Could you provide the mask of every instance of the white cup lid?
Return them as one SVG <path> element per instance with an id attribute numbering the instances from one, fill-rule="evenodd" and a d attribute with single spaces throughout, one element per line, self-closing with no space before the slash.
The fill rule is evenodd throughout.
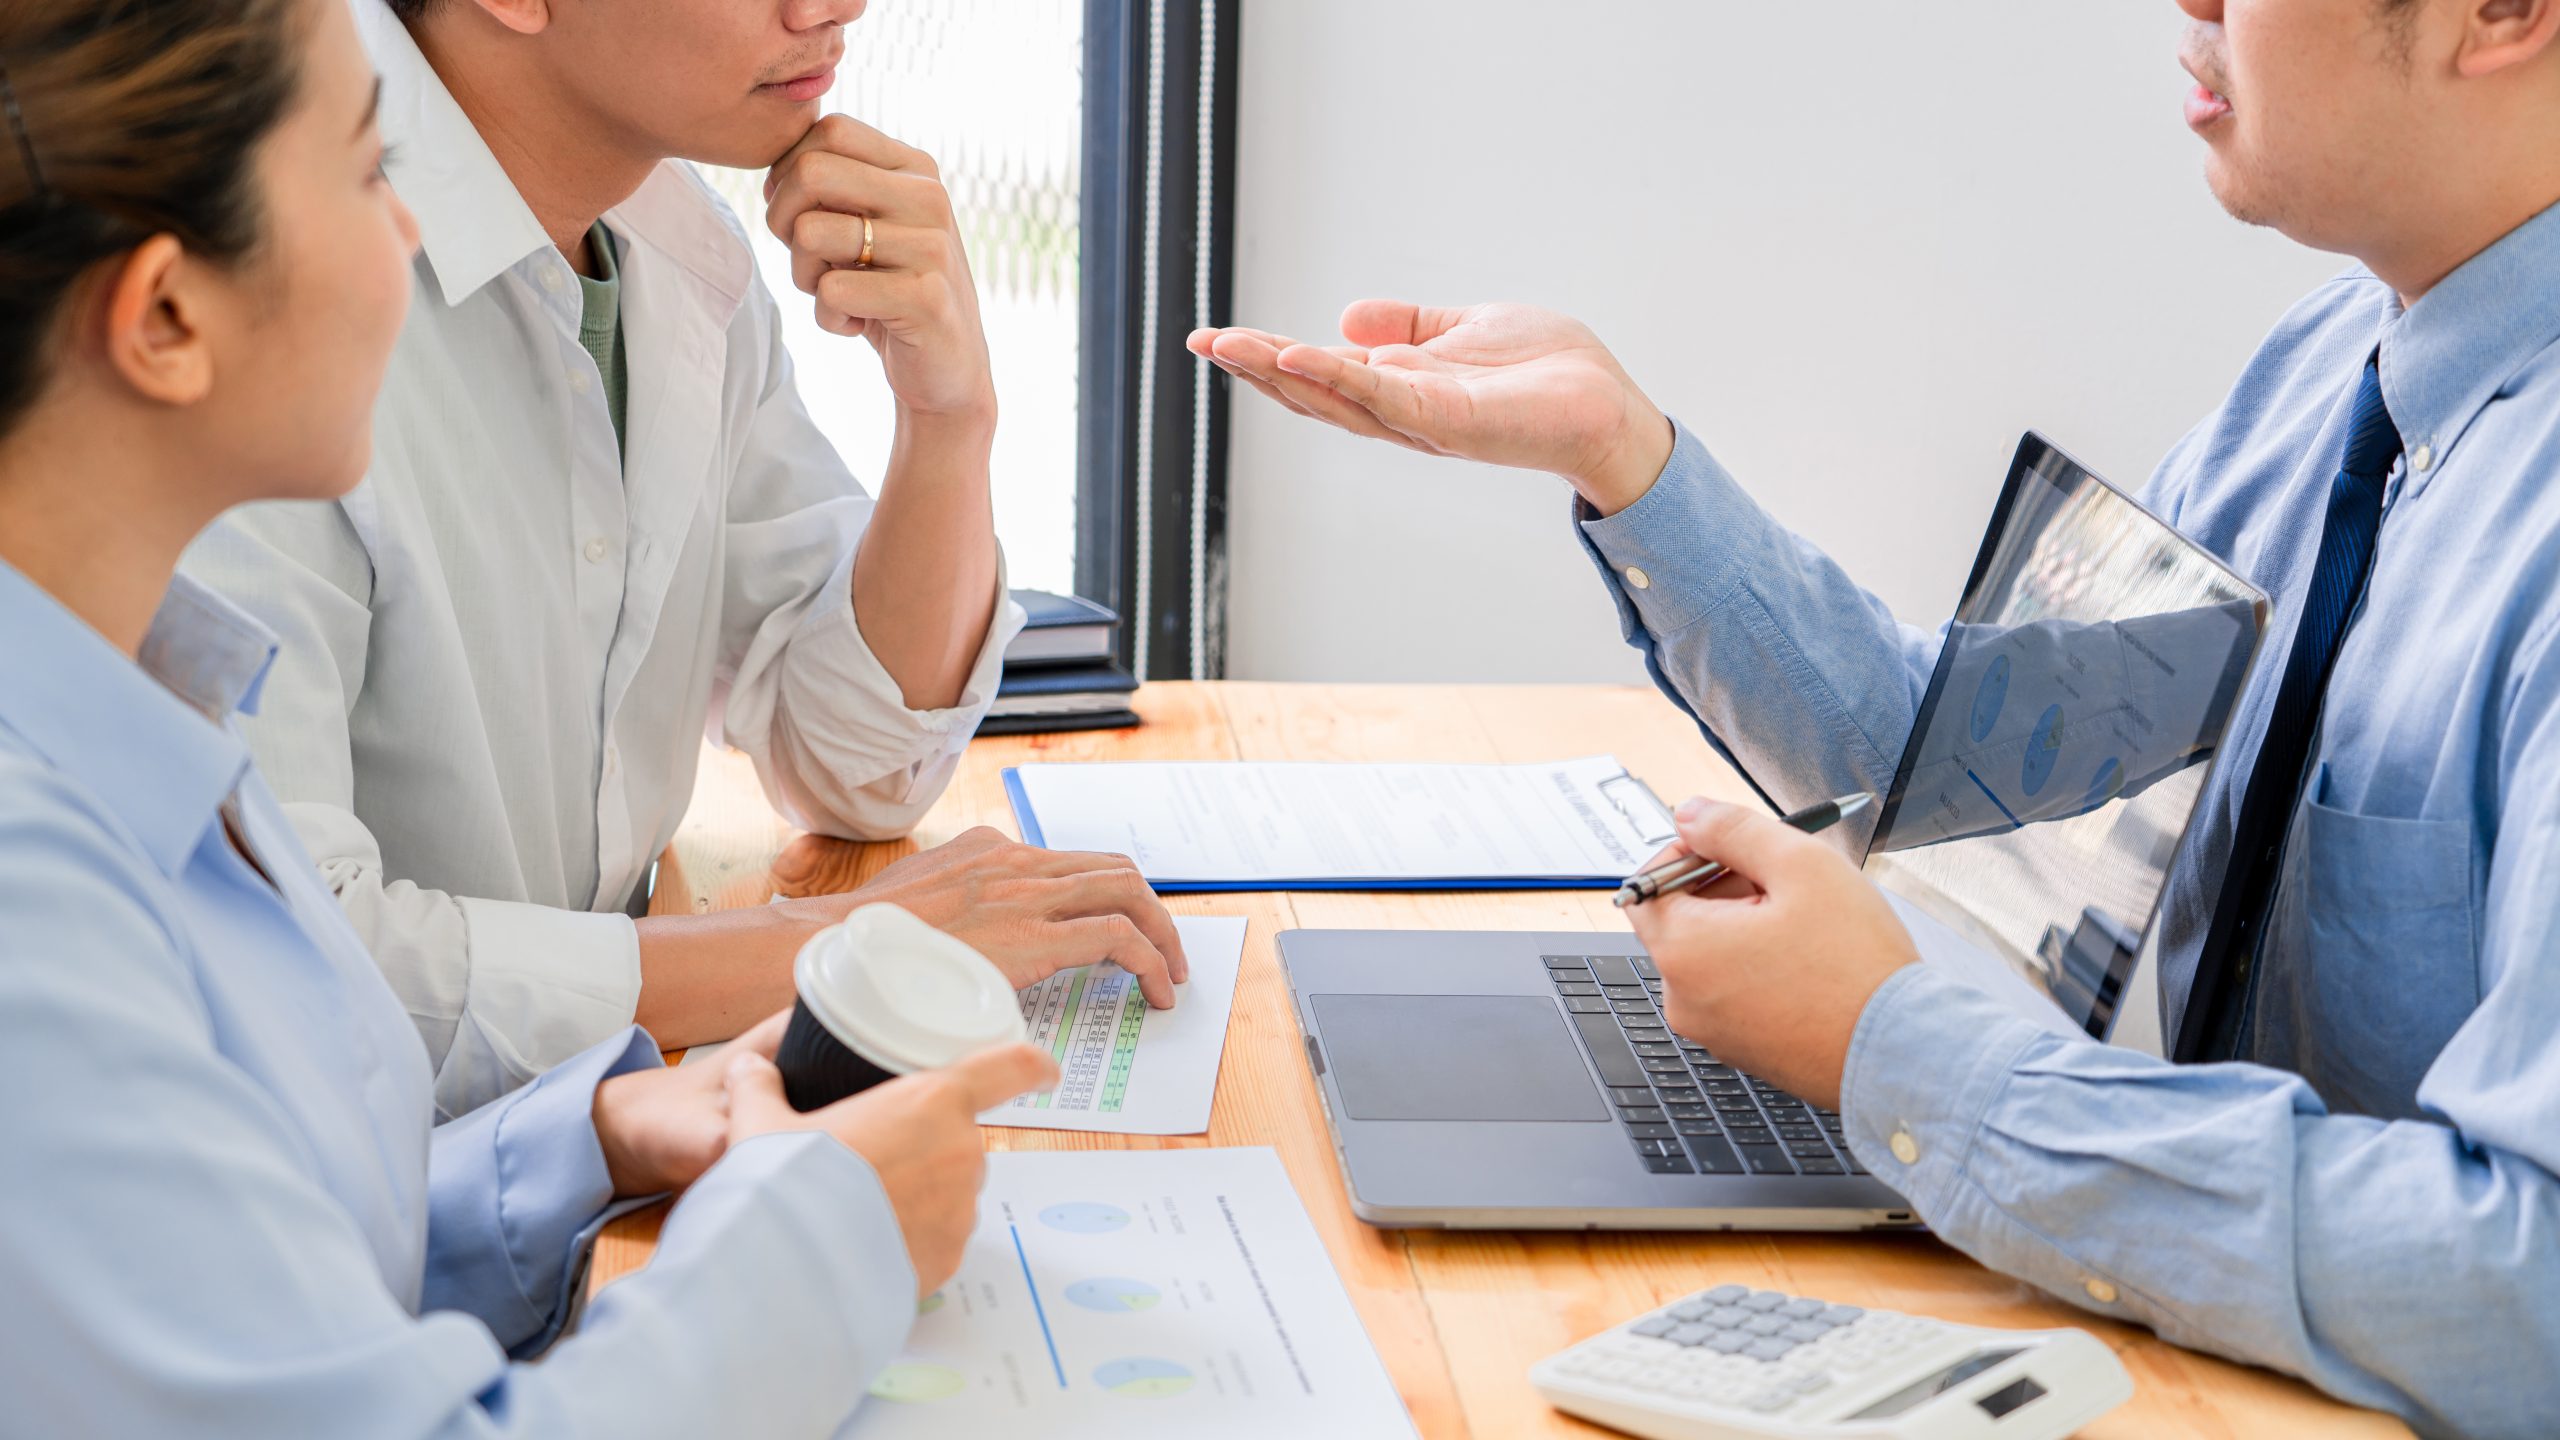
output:
<path id="1" fill-rule="evenodd" d="M 897 905 L 876 903 L 857 908 L 843 921 L 816 934 L 804 945 L 795 962 L 795 985 L 815 1017 L 843 1044 L 884 1069 L 901 1074 L 943 1067 L 990 1046 L 1025 1039 L 1027 1032 L 1016 993 L 1000 969 L 967 943 L 934 928 Z"/>

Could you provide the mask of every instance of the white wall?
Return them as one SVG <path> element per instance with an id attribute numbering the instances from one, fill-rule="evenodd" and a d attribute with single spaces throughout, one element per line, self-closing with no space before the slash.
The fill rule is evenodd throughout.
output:
<path id="1" fill-rule="evenodd" d="M 1724 0 L 1252 0 L 1244 6 L 1236 319 L 1309 338 L 1330 337 L 1342 303 L 1372 293 L 1443 303 L 1507 297 L 1566 309 L 1598 328 L 1658 402 L 1694 427 L 1780 518 L 1825 546 L 1909 619 L 1936 621 L 1952 606 L 2017 435 L 2031 425 L 2127 486 L 2214 403 L 2264 331 L 2293 299 L 2343 264 L 2224 218 L 2200 180 L 2200 146 L 2180 124 L 2179 17 L 2169 0 L 2014 0 L 1821 6 Z M 1570 538 L 1560 482 L 1437 460 L 1336 434 L 1239 392 L 1232 435 L 1230 674 L 1244 679 L 1640 680 L 1591 568 Z"/>

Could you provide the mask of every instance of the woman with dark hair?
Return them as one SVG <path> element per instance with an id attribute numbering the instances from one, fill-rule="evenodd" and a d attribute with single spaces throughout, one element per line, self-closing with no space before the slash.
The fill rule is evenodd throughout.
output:
<path id="1" fill-rule="evenodd" d="M 634 1028 L 497 1102 L 432 1131 L 431 1076 L 418 1033 L 289 830 L 230 723 L 253 706 L 275 642 L 233 607 L 173 574 L 181 551 L 219 512 L 247 500 L 341 495 L 364 473 L 372 402 L 405 310 L 416 228 L 381 178 L 370 75 L 343 0 L 20 0 L 0 9 L 0 1089 L 0 1295 L 0 1387 L 10 1433 L 312 1435 L 829 1434 L 905 1336 L 917 1296 L 955 1268 L 984 1163 L 973 1115 L 1052 1074 L 1044 1055 L 1016 1046 L 802 1115 L 788 1107 L 769 1059 L 781 1017 L 752 1032 L 728 1066 L 671 1072 Z M 553 1346 L 576 1307 L 584 1242 L 616 1203 L 689 1187 L 651 1267 L 600 1299 L 574 1338 Z"/>

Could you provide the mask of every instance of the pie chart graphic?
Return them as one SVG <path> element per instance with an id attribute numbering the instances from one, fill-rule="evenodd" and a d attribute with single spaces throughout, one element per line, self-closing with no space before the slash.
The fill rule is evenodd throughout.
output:
<path id="1" fill-rule="evenodd" d="M 2063 735 L 2063 711 L 2057 703 L 2048 707 L 2037 723 L 2027 742 L 2022 765 L 2021 786 L 2027 796 L 2037 795 L 2050 780 L 2059 760 Z"/>
<path id="2" fill-rule="evenodd" d="M 1088 1310 L 1105 1313 L 1129 1313 L 1151 1309 L 1161 1301 L 1161 1294 L 1157 1289 L 1140 1281 L 1115 1277 L 1098 1277 L 1070 1283 L 1064 1291 L 1069 1302 Z"/>
<path id="3" fill-rule="evenodd" d="M 885 1367 L 869 1386 L 869 1395 L 893 1403 L 923 1403 L 950 1398 L 966 1389 L 967 1381 L 963 1373 L 945 1366 L 914 1362 L 896 1362 Z"/>
<path id="4" fill-rule="evenodd" d="M 1978 744 L 1988 739 L 2005 704 L 2012 669 L 2009 657 L 2005 654 L 1994 657 L 1978 684 L 1970 712 L 1969 723 L 1971 739 Z"/>
<path id="5" fill-rule="evenodd" d="M 1039 1221 L 1053 1230 L 1077 1234 L 1112 1234 L 1126 1228 L 1131 1222 L 1130 1213 L 1120 1207 L 1098 1202 L 1062 1202 L 1042 1209 L 1038 1214 Z"/>
<path id="6" fill-rule="evenodd" d="M 2092 781 L 2084 809 L 2094 811 L 2112 802 L 2122 794 L 2125 782 L 2125 770 L 2119 758 L 2111 757 L 2102 763 Z"/>
<path id="7" fill-rule="evenodd" d="M 1150 1358 L 1127 1358 L 1106 1362 L 1093 1372 L 1094 1381 L 1108 1391 L 1119 1395 L 1142 1398 L 1168 1397 L 1184 1393 L 1194 1385 L 1194 1377 L 1188 1369 L 1173 1362 Z"/>

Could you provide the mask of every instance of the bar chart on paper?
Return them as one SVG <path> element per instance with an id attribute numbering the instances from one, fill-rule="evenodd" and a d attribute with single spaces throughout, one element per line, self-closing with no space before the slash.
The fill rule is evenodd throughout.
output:
<path id="1" fill-rule="evenodd" d="M 1194 1134 L 1208 1128 L 1246 931 L 1243 918 L 1183 916 L 1175 920 L 1191 970 L 1172 1010 L 1152 1009 L 1129 974 L 1109 963 L 1063 972 L 1019 993 L 1030 1042 L 1052 1053 L 1063 1076 L 1056 1090 L 1017 1098 L 979 1116 L 987 1125 L 1145 1134 Z"/>

